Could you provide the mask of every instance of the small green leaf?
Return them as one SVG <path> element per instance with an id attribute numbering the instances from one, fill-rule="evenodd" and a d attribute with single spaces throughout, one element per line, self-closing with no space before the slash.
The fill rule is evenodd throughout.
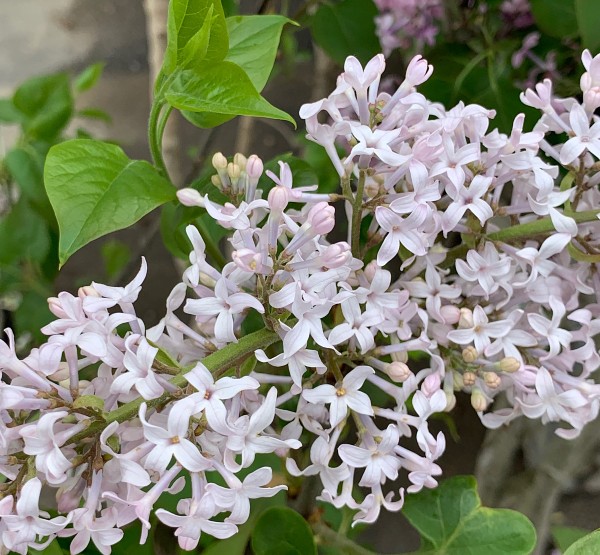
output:
<path id="1" fill-rule="evenodd" d="M 148 162 L 136 160 L 130 160 L 118 146 L 88 139 L 75 139 L 55 146 L 49 151 L 44 172 L 46 190 L 57 217 L 60 232 L 59 257 L 61 267 L 71 255 L 83 246 L 95 239 L 114 231 L 128 227 L 157 207 L 175 198 L 175 189 Z"/>
<path id="2" fill-rule="evenodd" d="M 78 75 L 76 77 L 74 81 L 74 89 L 78 92 L 84 92 L 94 87 L 95 85 L 102 75 L 105 64 L 104 62 L 98 62 L 87 67 Z"/>
<path id="3" fill-rule="evenodd" d="M 217 61 L 221 60 L 226 56 L 228 49 L 228 39 L 224 15 L 220 0 L 170 0 L 167 27 L 168 32 L 167 41 L 167 47 L 164 59 L 163 70 L 166 75 L 173 73 L 177 67 L 183 67 L 184 50 L 187 45 L 203 26 L 209 12 L 214 18 L 209 26 L 210 36 L 205 54 L 205 60 Z"/>
<path id="4" fill-rule="evenodd" d="M 571 545 L 564 553 L 564 555 L 597 555 L 600 551 L 600 530 L 596 530 L 580 539 Z"/>
<path id="5" fill-rule="evenodd" d="M 551 533 L 555 546 L 563 553 L 573 544 L 577 541 L 590 533 L 590 531 L 581 528 L 566 526 L 553 526 L 551 529 Z"/>
<path id="6" fill-rule="evenodd" d="M 286 113 L 273 106 L 258 93 L 249 78 L 241 68 L 232 62 L 225 61 L 216 64 L 203 62 L 197 71 L 191 70 L 180 71 L 174 78 L 165 95 L 166 100 L 176 109 L 192 112 L 205 112 L 235 116 L 242 115 L 284 120 L 295 124 L 294 120 Z"/>
<path id="7" fill-rule="evenodd" d="M 421 534 L 423 541 L 421 552 L 439 555 L 528 555 L 535 545 L 536 537 L 534 527 L 525 516 L 515 511 L 506 509 L 492 509 L 482 507 L 477 491 L 475 478 L 467 476 L 458 476 L 445 481 L 434 490 L 423 490 L 417 494 L 407 495 L 403 511 L 408 520 Z"/>
<path id="8" fill-rule="evenodd" d="M 26 120 L 25 116 L 15 107 L 11 99 L 4 98 L 0 100 L 0 122 L 3 123 L 13 124 L 22 123 Z"/>
<path id="9" fill-rule="evenodd" d="M 375 17 L 379 13 L 372 0 L 343 0 L 335 4 L 322 4 L 311 21 L 311 29 L 315 42 L 337 62 L 343 64 L 347 56 L 355 55 L 363 64 L 382 50 L 375 32 Z"/>
<path id="10" fill-rule="evenodd" d="M 213 16 L 214 6 L 210 5 L 201 28 L 192 36 L 182 50 L 181 55 L 181 59 L 178 64 L 181 69 L 193 69 L 199 63 L 205 59 L 211 34 L 211 29 L 217 16 Z"/>
<path id="11" fill-rule="evenodd" d="M 600 49 L 600 34 L 597 32 L 600 27 L 600 3 L 596 0 L 575 0 L 575 9 L 579 30 L 582 40 L 583 46 L 595 53 Z"/>
<path id="12" fill-rule="evenodd" d="M 575 36 L 578 32 L 577 17 L 575 11 L 575 0 L 531 0 L 530 3 L 532 14 L 537 25 L 543 32 L 550 36 L 562 39 L 567 36 Z"/>
<path id="13" fill-rule="evenodd" d="M 84 108 L 76 112 L 76 115 L 80 117 L 102 121 L 107 123 L 111 123 L 112 119 L 108 113 L 103 110 L 95 108 Z"/>
<path id="14" fill-rule="evenodd" d="M 23 126 L 25 131 L 30 137 L 38 139 L 51 139 L 57 136 L 67 124 L 72 114 L 73 104 L 69 79 L 67 74 L 59 74 L 37 77 L 28 80 L 17 89 L 13 97 L 13 103 L 16 109 L 24 115 L 25 119 Z"/>
<path id="15" fill-rule="evenodd" d="M 274 507 L 263 512 L 257 522 L 252 534 L 252 548 L 255 555 L 317 555 L 317 550 L 313 534 L 309 525 L 299 513 L 287 507 Z"/>

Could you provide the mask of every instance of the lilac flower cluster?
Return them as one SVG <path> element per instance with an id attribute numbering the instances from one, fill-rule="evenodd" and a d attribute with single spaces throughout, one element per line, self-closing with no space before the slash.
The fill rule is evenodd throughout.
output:
<path id="1" fill-rule="evenodd" d="M 392 95 L 377 90 L 385 64 L 380 54 L 363 67 L 351 56 L 330 97 L 301 107 L 310 139 L 322 145 L 340 176 L 341 192 L 324 196 L 313 187 L 294 187 L 290 167 L 282 161 L 279 173 L 265 172 L 273 183 L 268 193 L 258 188 L 264 169 L 259 157 L 215 155 L 213 183 L 229 200 L 221 205 L 191 188 L 177 192 L 183 205 L 204 207 L 213 220 L 230 232 L 231 260 L 220 270 L 207 262 L 204 240 L 193 225 L 186 229 L 192 245 L 190 264 L 167 300 L 165 318 L 148 330 L 133 308 L 146 273 L 146 265 L 126 288 L 93 283 L 74 296 L 66 292 L 48 301 L 56 320 L 43 329 L 49 340 L 22 360 L 17 357 L 9 330 L 9 343 L 0 343 L 0 471 L 6 478 L 0 489 L 0 553 L 40 548 L 56 537 L 72 537 L 71 554 L 82 552 L 91 540 L 104 555 L 123 537 L 123 526 L 140 520 L 145 542 L 153 510 L 160 521 L 173 528 L 183 550 L 195 549 L 202 533 L 225 539 L 248 519 L 251 499 L 275 495 L 284 488 L 256 456 L 272 452 L 284 458 L 287 477 L 317 476 L 323 486 L 318 499 L 355 510 L 355 522 L 374 522 L 381 509 L 401 510 L 405 489 L 387 485 L 406 471 L 409 493 L 436 486 L 446 439 L 428 428 L 431 415 L 454 408 L 457 391 L 465 391 L 486 426 L 497 427 L 520 415 L 569 425 L 555 433 L 572 438 L 598 414 L 600 387 L 589 378 L 600 362 L 594 341 L 600 330 L 599 236 L 600 128 L 593 111 L 600 106 L 600 59 L 584 52 L 583 102 L 555 97 L 549 80 L 522 94 L 522 102 L 542 112 L 532 132 L 523 132 L 523 115 L 516 118 L 510 136 L 488 128 L 494 111 L 461 103 L 449 110 L 428 100 L 415 90 L 433 71 L 419 55 L 410 62 L 403 82 Z M 162 496 L 180 493 L 185 484 L 190 490 L 173 512 L 154 508 Z M 42 486 L 54 494 L 59 515 L 53 518 L 39 507 Z M 241 325 L 250 312 L 263 320 L 264 329 L 242 337 Z M 326 239 L 336 224 L 336 205 L 340 221 L 347 215 L 347 242 Z M 486 412 L 500 392 L 507 398 L 508 408 Z"/>
<path id="2" fill-rule="evenodd" d="M 420 50 L 425 46 L 433 46 L 438 34 L 441 21 L 445 14 L 442 0 L 374 0 L 380 13 L 375 19 L 377 34 L 379 38 L 382 50 L 386 57 L 394 50 L 400 48 L 406 50 Z"/>

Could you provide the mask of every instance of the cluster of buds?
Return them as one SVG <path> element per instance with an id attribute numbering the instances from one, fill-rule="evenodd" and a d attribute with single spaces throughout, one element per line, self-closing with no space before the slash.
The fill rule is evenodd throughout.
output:
<path id="1" fill-rule="evenodd" d="M 595 339 L 600 331 L 600 304 L 588 302 L 600 289 L 599 190 L 600 131 L 594 117 L 598 59 L 585 52 L 584 101 L 555 98 L 549 81 L 523 93 L 522 100 L 543 112 L 532 132 L 523 132 L 523 115 L 516 118 L 510 136 L 488 128 L 494 113 L 480 106 L 459 104 L 451 109 L 430 102 L 415 90 L 433 71 L 420 56 L 413 59 L 398 90 L 391 95 L 378 90 L 385 62 L 379 55 L 364 67 L 350 57 L 332 95 L 300 109 L 311 140 L 323 145 L 341 179 L 340 193 L 320 194 L 317 186 L 294 187 L 291 168 L 281 161 L 279 175 L 266 171 L 258 158 L 214 156 L 215 184 L 226 202 L 189 188 L 177 192 L 182 204 L 201 207 L 229 233 L 231 258 L 222 268 L 210 263 L 200 230 L 189 225 L 190 263 L 167 300 L 165 318 L 149 329 L 133 308 L 146 273 L 146 267 L 124 288 L 93 283 L 74 296 L 64 292 L 49 302 L 56 320 L 43 329 L 49 340 L 22 360 L 16 356 L 13 339 L 0 344 L 0 471 L 7 479 L 0 488 L 0 552 L 40 549 L 55 537 L 72 537 L 71 553 L 80 553 L 91 541 L 104 554 L 122 537 L 124 525 L 141 521 L 143 543 L 150 528 L 150 513 L 174 529 L 182 549 L 195 549 L 203 532 L 224 539 L 248 519 L 251 499 L 274 495 L 304 476 L 318 476 L 322 485 L 318 499 L 354 511 L 354 522 L 373 523 L 382 509 L 400 511 L 405 494 L 436 486 L 441 469 L 436 462 L 445 449 L 445 435 L 429 431 L 430 416 L 454 408 L 457 390 L 467 392 L 484 425 L 495 428 L 520 415 L 565 424 L 555 433 L 572 438 L 599 412 L 600 387 L 589 377 L 600 365 Z M 286 462 L 276 486 L 263 456 L 276 454 Z M 54 495 L 54 519 L 40 508 L 41 488 Z M 336 225 L 336 208 L 348 217 L 339 219 L 346 241 L 329 240 Z M 155 508 L 170 494 L 180 496 L 176 512 Z M 492 401 L 500 393 L 505 393 L 509 407 L 493 412 Z M 390 487 L 402 470 L 408 482 Z"/>

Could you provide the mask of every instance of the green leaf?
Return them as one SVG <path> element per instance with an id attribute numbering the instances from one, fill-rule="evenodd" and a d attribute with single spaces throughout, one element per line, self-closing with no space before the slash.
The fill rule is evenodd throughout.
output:
<path id="1" fill-rule="evenodd" d="M 575 542 L 590 533 L 590 531 L 581 528 L 566 526 L 553 526 L 551 529 L 551 533 L 555 546 L 563 553 Z"/>
<path id="2" fill-rule="evenodd" d="M 562 38 L 575 35 L 579 32 L 575 10 L 575 0 L 531 0 L 530 3 L 532 15 L 539 29 L 551 37 Z"/>
<path id="3" fill-rule="evenodd" d="M 224 59 L 228 50 L 228 39 L 224 14 L 220 0 L 170 0 L 167 28 L 168 32 L 167 41 L 167 48 L 165 54 L 163 68 L 165 74 L 169 75 L 174 72 L 177 67 L 182 67 L 185 47 L 202 28 L 209 13 L 214 18 L 209 26 L 210 34 L 205 54 L 205 60 L 218 61 Z M 200 41 L 197 36 L 195 41 Z"/>
<path id="4" fill-rule="evenodd" d="M 29 549 L 28 553 L 31 555 L 63 555 L 63 552 L 57 540 L 55 538 L 48 546 L 42 550 Z"/>
<path id="5" fill-rule="evenodd" d="M 74 89 L 78 92 L 84 92 L 94 87 L 97 82 L 100 78 L 103 72 L 105 66 L 105 62 L 98 62 L 87 67 L 78 75 L 76 77 L 74 81 Z"/>
<path id="6" fill-rule="evenodd" d="M 596 0 L 575 0 L 575 6 L 576 16 L 580 34 L 582 39 L 583 46 L 589 49 L 594 53 L 600 49 L 600 34 L 597 32 L 600 27 L 600 3 Z"/>
<path id="7" fill-rule="evenodd" d="M 596 530 L 580 539 L 571 545 L 564 553 L 564 555 L 597 555 L 600 551 L 600 530 Z"/>
<path id="8" fill-rule="evenodd" d="M 294 120 L 286 113 L 273 106 L 258 93 L 249 78 L 241 68 L 232 62 L 223 61 L 217 64 L 203 62 L 198 71 L 186 70 L 179 72 L 174 78 L 165 95 L 166 100 L 175 108 L 191 112 L 205 112 L 235 116 L 240 115 L 278 119 L 288 121 L 295 125 Z"/>
<path id="9" fill-rule="evenodd" d="M 23 125 L 24 130 L 30 137 L 40 139 L 53 139 L 61 132 L 68 122 L 73 112 L 73 102 L 68 74 L 59 74 L 35 77 L 22 84 L 16 91 L 13 97 L 13 103 L 16 109 L 24 115 L 25 121 Z"/>
<path id="10" fill-rule="evenodd" d="M 260 92 L 266 84 L 273 68 L 279 45 L 282 30 L 285 24 L 294 22 L 284 16 L 276 15 L 253 15 L 251 16 L 238 16 L 230 17 L 226 20 L 230 43 L 229 51 L 225 59 L 238 65 L 246 72 L 256 89 Z"/>
<path id="11" fill-rule="evenodd" d="M 56 220 L 45 190 L 43 180 L 43 173 L 44 157 L 30 145 L 26 145 L 22 147 L 17 147 L 8 152 L 5 158 L 5 163 L 8 170 L 12 177 L 19 187 L 23 196 L 28 200 L 30 204 L 52 227 L 56 228 Z"/>
<path id="12" fill-rule="evenodd" d="M 207 51 L 211 34 L 211 28 L 218 15 L 213 16 L 214 6 L 210 5 L 201 28 L 192 36 L 184 47 L 181 52 L 181 59 L 178 63 L 178 66 L 183 69 L 193 69 L 202 61 L 206 58 Z"/>
<path id="13" fill-rule="evenodd" d="M 255 555 L 317 555 L 317 550 L 313 534 L 309 525 L 299 513 L 287 507 L 276 507 L 264 511 L 258 520 L 252 534 L 252 548 Z"/>
<path id="14" fill-rule="evenodd" d="M 39 330 L 44 326 L 52 321 L 56 317 L 49 311 L 47 300 L 53 293 L 53 289 L 50 283 L 44 283 L 36 279 L 36 287 L 34 290 L 29 282 L 22 285 L 24 289 L 20 303 L 13 315 L 15 333 L 21 336 L 27 333 L 31 333 L 34 343 L 41 344 L 47 337 Z"/>
<path id="15" fill-rule="evenodd" d="M 344 0 L 335 4 L 322 4 L 311 20 L 311 29 L 315 42 L 337 62 L 343 64 L 347 56 L 354 55 L 364 64 L 382 50 L 375 32 L 375 24 L 374 19 L 379 12 L 372 0 Z"/>
<path id="16" fill-rule="evenodd" d="M 425 490 L 406 497 L 403 511 L 408 520 L 421 534 L 423 541 L 421 552 L 439 555 L 528 555 L 536 544 L 535 528 L 526 517 L 518 512 L 506 509 L 492 509 L 482 507 L 477 492 L 475 478 L 468 476 L 458 476 L 445 481 L 433 490 Z"/>
<path id="17" fill-rule="evenodd" d="M 286 23 L 295 23 L 285 17 L 277 15 L 261 15 L 259 16 L 240 16 L 230 17 L 226 19 L 230 43 L 229 51 L 225 59 L 241 67 L 247 74 L 258 93 L 264 88 L 272 70 L 277 52 L 282 29 Z M 230 120 L 235 116 L 225 114 L 184 112 L 183 116 L 199 128 L 209 128 L 218 126 Z"/>
<path id="18" fill-rule="evenodd" d="M 11 264 L 21 261 L 29 260 L 42 261 L 48 252 L 50 241 L 46 224 L 42 219 L 31 207 L 25 198 L 21 198 L 8 214 L 0 219 L 0 264 Z"/>
<path id="19" fill-rule="evenodd" d="M 88 139 L 75 139 L 52 147 L 48 154 L 44 174 L 47 193 L 56 215 L 60 229 L 59 258 L 61 267 L 71 255 L 83 246 L 95 239 L 114 231 L 128 227 L 157 207 L 175 198 L 175 189 L 148 162 L 136 160 L 130 160 L 118 146 Z"/>
<path id="20" fill-rule="evenodd" d="M 14 105 L 11 99 L 4 98 L 0 100 L 0 122 L 2 123 L 15 124 L 24 122 L 26 118 Z"/>

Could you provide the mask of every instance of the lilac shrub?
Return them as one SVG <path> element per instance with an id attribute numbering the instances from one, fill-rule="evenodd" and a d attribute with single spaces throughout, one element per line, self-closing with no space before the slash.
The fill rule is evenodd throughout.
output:
<path id="1" fill-rule="evenodd" d="M 548 79 L 522 94 L 522 101 L 542 112 L 532 131 L 523 131 L 524 117 L 518 115 L 508 136 L 489 126 L 495 112 L 462 102 L 450 109 L 429 101 L 416 90 L 434 71 L 419 55 L 411 61 L 401 86 L 392 94 L 377 91 L 385 63 L 380 54 L 363 67 L 350 56 L 334 90 L 327 98 L 300 108 L 311 140 L 324 147 L 340 177 L 341 192 L 322 195 L 317 186 L 295 187 L 291 168 L 281 161 L 279 175 L 266 171 L 258 156 L 214 157 L 214 184 L 229 200 L 221 206 L 191 187 L 177 192 L 181 204 L 201 207 L 230 234 L 230 260 L 221 270 L 208 262 L 202 237 L 196 226 L 186 228 L 192 247 L 188 267 L 167 300 L 165 317 L 151 328 L 136 315 L 135 306 L 146 272 L 145 261 L 135 279 L 124 288 L 95 284 L 48 300 L 56 319 L 43 329 L 49 340 L 20 361 L 10 332 L 0 347 L 0 416 L 0 471 L 7 479 L 0 489 L 0 552 L 38 550 L 57 537 L 72 537 L 71 554 L 82 552 L 91 541 L 105 555 L 123 536 L 122 528 L 135 520 L 142 523 L 142 544 L 148 536 L 151 514 L 160 497 L 190 489 L 175 510 L 155 509 L 157 519 L 174 529 L 182 549 L 194 550 L 202 533 L 222 539 L 233 535 L 248 518 L 251 499 L 273 496 L 287 486 L 272 484 L 272 469 L 262 465 L 242 479 L 240 473 L 268 452 L 281 456 L 291 477 L 317 476 L 322 484 L 318 499 L 354 511 L 354 523 L 374 523 L 382 509 L 400 511 L 405 494 L 436 486 L 446 437 L 432 433 L 427 422 L 433 414 L 453 409 L 458 391 L 466 392 L 484 425 L 493 429 L 521 415 L 558 424 L 557 435 L 572 439 L 598 414 L 600 387 L 590 378 L 600 361 L 594 341 L 600 330 L 599 279 L 595 264 L 600 260 L 598 169 L 600 130 L 593 111 L 600 106 L 600 59 L 585 51 L 582 99 L 556 97 Z M 55 494 L 58 516 L 51 517 L 39 507 L 42 486 Z M 265 329 L 242 335 L 240 327 L 248 314 L 261 318 Z M 347 224 L 347 240 L 327 239 L 337 224 Z M 503 393 L 509 407 L 494 411 L 493 399 Z M 267 194 L 258 187 L 263 171 L 273 184 Z M 391 485 L 402 471 L 408 474 L 406 486 Z"/>

